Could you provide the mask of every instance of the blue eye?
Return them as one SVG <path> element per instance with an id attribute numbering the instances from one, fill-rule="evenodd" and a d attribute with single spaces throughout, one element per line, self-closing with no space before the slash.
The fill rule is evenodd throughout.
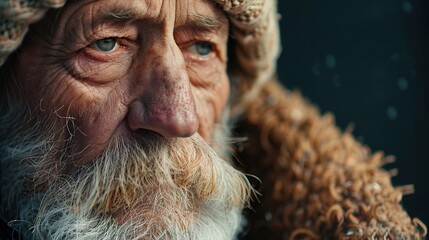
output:
<path id="1" fill-rule="evenodd" d="M 201 56 L 206 56 L 210 54 L 213 50 L 213 45 L 211 43 L 205 42 L 198 42 L 194 44 L 196 53 Z"/>
<path id="2" fill-rule="evenodd" d="M 94 41 L 91 45 L 94 49 L 100 51 L 105 52 L 109 52 L 114 50 L 117 46 L 117 40 L 113 38 L 104 38 L 106 39 L 102 39 Z"/>

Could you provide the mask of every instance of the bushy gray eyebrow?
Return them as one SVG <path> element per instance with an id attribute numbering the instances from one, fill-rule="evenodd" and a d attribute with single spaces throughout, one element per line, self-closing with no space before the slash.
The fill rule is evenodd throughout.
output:
<path id="1" fill-rule="evenodd" d="M 195 30 L 215 32 L 223 26 L 228 23 L 226 21 L 222 21 L 215 17 L 196 13 L 189 15 L 183 27 L 190 27 L 195 28 Z M 114 8 L 112 9 L 103 11 L 101 15 L 96 17 L 98 22 L 125 22 L 135 20 L 141 18 L 141 15 L 133 10 L 120 8 Z M 182 26 L 177 27 L 181 28 Z"/>
<path id="2" fill-rule="evenodd" d="M 196 28 L 199 30 L 208 31 L 216 31 L 226 24 L 227 24 L 227 22 L 223 22 L 216 18 L 212 16 L 210 16 L 199 14 L 193 14 L 189 16 L 186 24 Z"/>
<path id="3" fill-rule="evenodd" d="M 114 8 L 112 9 L 103 11 L 101 16 L 96 17 L 98 18 L 102 21 L 129 21 L 127 20 L 137 19 L 137 16 L 136 12 L 130 10 L 119 8 Z"/>

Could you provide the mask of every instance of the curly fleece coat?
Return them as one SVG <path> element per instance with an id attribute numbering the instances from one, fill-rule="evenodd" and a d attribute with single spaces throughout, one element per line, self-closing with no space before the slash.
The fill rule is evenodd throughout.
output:
<path id="1" fill-rule="evenodd" d="M 381 152 L 372 154 L 369 149 L 356 141 L 349 132 L 342 133 L 335 125 L 333 116 L 329 114 L 321 116 L 316 108 L 305 101 L 298 93 L 288 92 L 275 80 L 266 84 L 257 98 L 248 106 L 242 119 L 237 125 L 236 136 L 247 137 L 248 141 L 237 147 L 239 165 L 243 166 L 245 171 L 261 179 L 261 184 L 255 183 L 262 196 L 253 201 L 252 208 L 248 213 L 249 225 L 244 239 L 423 239 L 427 231 L 425 225 L 417 219 L 411 219 L 400 204 L 403 195 L 412 192 L 412 186 L 394 188 L 391 183 L 391 174 L 380 167 L 391 162 L 393 158 L 385 158 Z"/>

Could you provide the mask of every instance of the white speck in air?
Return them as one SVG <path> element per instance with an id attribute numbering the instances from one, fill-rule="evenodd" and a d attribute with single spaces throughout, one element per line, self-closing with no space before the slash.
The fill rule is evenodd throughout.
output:
<path id="1" fill-rule="evenodd" d="M 325 56 L 325 64 L 327 68 L 332 70 L 333 69 L 336 67 L 336 59 L 334 55 L 330 54 L 329 54 Z"/>
<path id="2" fill-rule="evenodd" d="M 397 80 L 398 88 L 403 91 L 404 91 L 408 89 L 408 82 L 406 78 L 400 78 Z"/>
<path id="3" fill-rule="evenodd" d="M 386 113 L 386 114 L 389 120 L 393 120 L 397 119 L 398 115 L 397 109 L 395 107 L 391 106 L 389 106 L 388 108 L 387 106 Z"/>
<path id="4" fill-rule="evenodd" d="M 412 12 L 413 10 L 413 5 L 408 1 L 403 1 L 402 4 L 402 8 L 405 13 L 407 13 L 407 14 Z"/>
<path id="5" fill-rule="evenodd" d="M 400 54 L 399 53 L 395 53 L 391 55 L 390 58 L 392 61 L 397 62 L 399 60 Z"/>
<path id="6" fill-rule="evenodd" d="M 272 215 L 270 212 L 266 212 L 268 213 L 265 213 L 265 218 L 269 223 L 271 221 L 273 216 Z"/>

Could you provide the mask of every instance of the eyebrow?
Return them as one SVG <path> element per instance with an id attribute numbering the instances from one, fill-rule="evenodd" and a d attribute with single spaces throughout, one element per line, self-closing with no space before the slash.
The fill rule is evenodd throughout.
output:
<path id="1" fill-rule="evenodd" d="M 112 8 L 114 9 L 105 10 L 99 18 L 102 21 L 119 21 L 117 22 L 128 21 L 133 19 L 137 19 L 137 13 L 134 11 L 128 10 L 121 8 Z"/>
<path id="2" fill-rule="evenodd" d="M 217 18 L 213 16 L 204 15 L 200 14 L 193 14 L 188 17 L 188 19 L 185 25 L 186 25 L 190 26 L 196 30 L 203 31 L 212 31 L 214 32 L 220 29 L 227 22 L 223 21 L 222 21 Z"/>
<path id="3" fill-rule="evenodd" d="M 225 21 L 220 21 L 217 17 L 213 16 L 200 14 L 197 13 L 189 15 L 185 23 L 175 28 L 176 29 L 186 28 L 190 27 L 197 31 L 204 31 L 215 32 L 228 23 Z M 124 22 L 131 21 L 134 19 L 142 18 L 140 14 L 132 10 L 120 8 L 115 8 L 104 11 L 101 16 L 99 16 L 97 21 Z M 153 19 L 155 21 L 159 24 L 163 24 L 161 22 L 157 22 L 157 20 Z"/>

